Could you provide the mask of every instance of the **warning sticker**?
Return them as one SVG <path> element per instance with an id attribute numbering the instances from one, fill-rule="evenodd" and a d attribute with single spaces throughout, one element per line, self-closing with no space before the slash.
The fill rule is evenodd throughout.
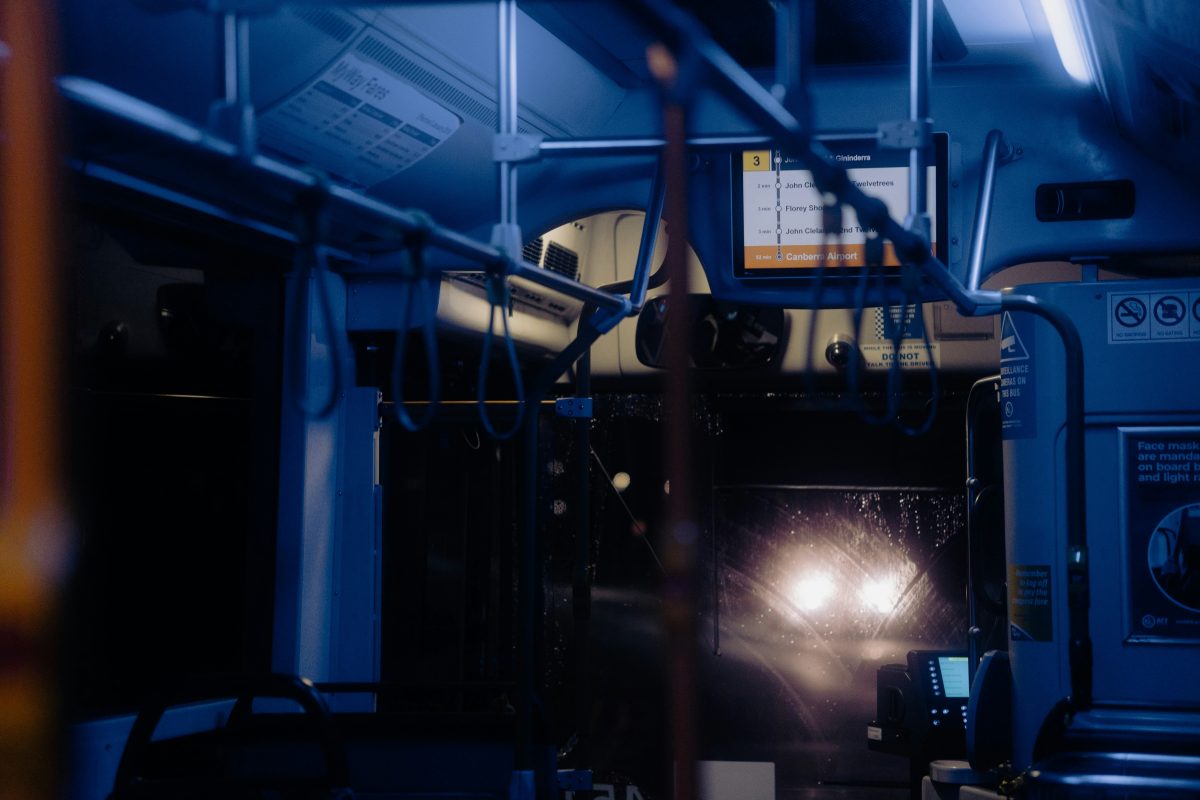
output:
<path id="1" fill-rule="evenodd" d="M 940 350 L 938 342 L 930 342 L 928 352 L 923 342 L 902 341 L 898 351 L 891 342 L 878 344 L 864 344 L 859 347 L 867 367 L 875 369 L 890 368 L 895 362 L 902 369 L 914 369 L 921 368 L 928 369 L 931 365 L 931 355 L 934 367 L 940 366 Z"/>
<path id="2" fill-rule="evenodd" d="M 1000 368 L 1001 374 L 1001 412 L 1002 438 L 1010 440 L 1036 437 L 1036 400 L 1034 388 L 1033 355 L 1033 332 L 1025 325 L 1019 326 L 1011 313 L 1006 312 L 1002 315 Z"/>
<path id="3" fill-rule="evenodd" d="M 1152 339 L 1186 338 L 1190 335 L 1189 310 L 1187 300 L 1188 295 L 1183 293 L 1150 294 L 1151 317 L 1150 330 Z"/>
<path id="4" fill-rule="evenodd" d="M 1123 521 L 1127 566 L 1127 636 L 1130 641 L 1200 641 L 1200 428 L 1176 428 L 1168 429 L 1121 429 L 1121 443 L 1125 480 L 1123 488 L 1126 515 Z"/>
<path id="5" fill-rule="evenodd" d="M 875 334 L 878 339 L 891 341 L 898 336 L 902 339 L 910 339 L 921 340 L 925 332 L 924 317 L 919 304 L 900 306 L 893 306 L 886 309 L 878 307 L 874 309 L 874 328 Z"/>
<path id="6" fill-rule="evenodd" d="M 1121 294 L 1109 293 L 1109 319 L 1108 323 L 1109 333 L 1108 339 L 1110 343 L 1150 340 L 1149 301 L 1149 294 Z"/>
<path id="7" fill-rule="evenodd" d="M 1184 341 L 1200 339 L 1200 292 L 1175 291 L 1156 293 L 1109 293 L 1108 343 L 1122 343 L 1177 340 Z"/>
<path id="8" fill-rule="evenodd" d="M 320 167 L 348 182 L 368 188 L 393 176 L 424 158 L 459 128 L 461 119 L 391 72 L 361 57 L 357 44 L 364 36 L 380 37 L 379 33 L 370 28 L 321 74 L 258 118 L 261 145 Z"/>
<path id="9" fill-rule="evenodd" d="M 1053 641 L 1051 573 L 1050 565 L 1029 565 L 1009 564 L 1008 571 L 1010 635 L 1012 641 Z"/>
<path id="10" fill-rule="evenodd" d="M 864 343 L 859 348 L 867 367 L 875 369 L 889 368 L 895 363 L 902 369 L 927 369 L 940 366 L 940 349 L 938 341 L 930 341 L 927 350 L 924 338 L 926 330 L 920 304 L 905 306 L 895 306 L 888 309 L 876 308 L 874 316 L 874 335 L 881 343 Z M 901 339 L 899 349 L 894 346 L 893 341 L 898 335 Z"/>

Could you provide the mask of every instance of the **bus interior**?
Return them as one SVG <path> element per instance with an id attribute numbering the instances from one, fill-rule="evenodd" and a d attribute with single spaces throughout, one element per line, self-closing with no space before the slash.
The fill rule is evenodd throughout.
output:
<path id="1" fill-rule="evenodd" d="M 810 800 L 1200 797 L 1200 7 L 1189 0 L 354 0 L 4 0 L 0 23 L 0 795 L 41 798 L 500 798 L 506 800 Z"/>

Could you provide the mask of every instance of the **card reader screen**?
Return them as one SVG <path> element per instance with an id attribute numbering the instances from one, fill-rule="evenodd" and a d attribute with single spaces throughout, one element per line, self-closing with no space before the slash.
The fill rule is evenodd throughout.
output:
<path id="1" fill-rule="evenodd" d="M 968 658 L 959 656 L 938 656 L 938 665 L 946 698 L 964 698 L 969 697 Z"/>

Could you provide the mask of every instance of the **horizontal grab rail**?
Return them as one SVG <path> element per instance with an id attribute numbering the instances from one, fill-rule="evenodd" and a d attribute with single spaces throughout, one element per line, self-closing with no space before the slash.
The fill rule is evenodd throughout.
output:
<path id="1" fill-rule="evenodd" d="M 297 192 L 319 189 L 320 177 L 258 153 L 245 159 L 235 145 L 176 115 L 105 85 L 85 78 L 64 75 L 57 82 L 60 92 L 72 104 L 142 130 L 198 153 L 228 161 L 241 160 L 241 166 L 249 172 Z M 402 210 L 343 186 L 332 185 L 327 188 L 330 204 L 358 214 L 365 214 L 406 234 L 419 234 L 426 245 L 467 259 L 485 268 L 526 279 L 544 287 L 622 315 L 630 314 L 631 306 L 627 298 L 603 292 L 509 255 L 500 249 L 434 223 L 418 214 Z"/>

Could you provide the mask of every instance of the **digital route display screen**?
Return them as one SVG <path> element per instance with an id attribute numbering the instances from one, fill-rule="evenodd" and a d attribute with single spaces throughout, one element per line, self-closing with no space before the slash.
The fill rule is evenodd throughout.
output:
<path id="1" fill-rule="evenodd" d="M 734 273 L 737 277 L 765 277 L 812 276 L 820 266 L 835 270 L 865 266 L 866 233 L 852 208 L 843 205 L 841 230 L 824 230 L 824 199 L 801 161 L 784 150 L 773 148 L 733 153 Z M 909 174 L 907 149 L 881 149 L 874 140 L 823 142 L 837 163 L 846 168 L 850 180 L 867 194 L 884 201 L 892 218 L 903 221 L 908 211 Z M 928 207 L 935 256 L 946 239 L 946 174 L 947 134 L 934 134 L 933 154 L 926 171 Z M 900 266 L 891 242 L 884 242 L 883 266 Z"/>

